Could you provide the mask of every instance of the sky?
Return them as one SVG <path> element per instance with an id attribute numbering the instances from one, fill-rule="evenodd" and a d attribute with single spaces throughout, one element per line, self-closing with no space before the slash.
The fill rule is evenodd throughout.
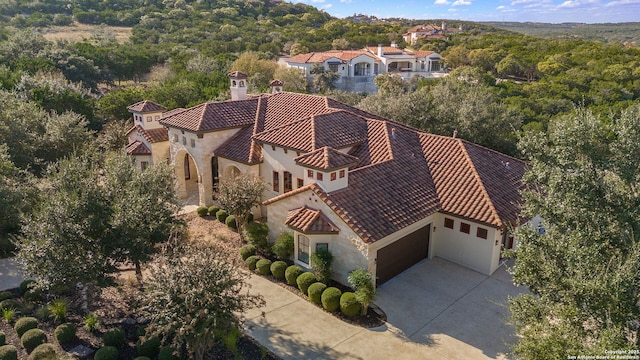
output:
<path id="1" fill-rule="evenodd" d="M 355 13 L 375 16 L 379 18 L 398 17 L 412 19 L 443 19 L 477 21 L 504 21 L 527 22 L 558 23 L 568 22 L 597 23 L 640 22 L 640 0 L 400 0 L 293 0 L 311 5 L 323 10 L 334 16 L 341 18 L 351 16 Z"/>

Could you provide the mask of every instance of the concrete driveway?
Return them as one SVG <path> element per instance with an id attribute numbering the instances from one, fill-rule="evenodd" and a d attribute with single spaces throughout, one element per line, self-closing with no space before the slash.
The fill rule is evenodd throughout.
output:
<path id="1" fill-rule="evenodd" d="M 252 310 L 244 314 L 245 328 L 250 335 L 263 345 L 285 359 L 497 359 L 504 358 L 513 337 L 513 330 L 504 324 L 504 319 L 508 312 L 505 306 L 507 296 L 514 296 L 526 290 L 513 287 L 509 276 L 503 267 L 490 277 L 475 272 L 436 257 L 431 260 L 424 260 L 380 287 L 375 301 L 386 313 L 389 321 L 382 327 L 367 329 L 346 323 L 267 279 L 253 275 L 249 282 L 253 286 L 250 292 L 263 295 L 267 303 L 264 308 Z"/>

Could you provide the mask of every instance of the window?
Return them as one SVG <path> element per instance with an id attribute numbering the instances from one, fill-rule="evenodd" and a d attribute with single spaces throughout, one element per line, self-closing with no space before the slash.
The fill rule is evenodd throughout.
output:
<path id="1" fill-rule="evenodd" d="M 462 222 L 461 221 L 460 227 L 460 231 L 467 234 L 470 234 L 470 224 Z"/>
<path id="2" fill-rule="evenodd" d="M 330 175 L 330 179 L 331 181 L 335 181 L 337 178 L 337 174 L 336 172 L 332 172 Z"/>
<path id="3" fill-rule="evenodd" d="M 307 264 L 309 264 L 309 240 L 306 236 L 302 235 L 298 235 L 298 252 L 297 257 L 300 262 Z"/>
<path id="4" fill-rule="evenodd" d="M 189 161 L 189 157 L 187 154 L 184 159 L 184 172 L 185 180 L 189 180 L 190 178 L 190 168 Z"/>
<path id="5" fill-rule="evenodd" d="M 179 140 L 179 138 L 177 134 L 174 134 L 173 137 L 173 142 L 176 142 L 176 144 Z"/>
<path id="6" fill-rule="evenodd" d="M 339 176 L 340 178 L 344 178 L 345 176 L 345 171 L 344 169 L 339 171 Z"/>
<path id="7" fill-rule="evenodd" d="M 337 64 L 329 64 L 329 71 L 339 72 L 338 71 L 339 69 L 339 65 Z"/>
<path id="8" fill-rule="evenodd" d="M 292 175 L 290 172 L 286 171 L 284 171 L 283 176 L 283 180 L 284 190 L 283 190 L 285 193 L 291 191 L 293 188 Z"/>
<path id="9" fill-rule="evenodd" d="M 152 116 L 147 116 L 146 118 L 147 122 L 151 122 L 153 120 Z"/>
<path id="10" fill-rule="evenodd" d="M 328 251 L 328 243 L 317 243 L 316 246 L 316 252 L 319 251 Z"/>
<path id="11" fill-rule="evenodd" d="M 273 191 L 278 192 L 279 192 L 279 172 L 275 171 L 273 171 L 273 182 L 272 180 L 273 187 Z"/>
<path id="12" fill-rule="evenodd" d="M 444 223 L 444 227 L 446 228 L 453 229 L 454 227 L 454 220 L 450 218 L 446 218 L 445 216 Z"/>
<path id="13" fill-rule="evenodd" d="M 318 181 L 323 181 L 323 174 L 321 172 L 317 172 L 316 177 Z"/>
<path id="14" fill-rule="evenodd" d="M 185 145 L 186 145 L 186 138 L 184 135 L 182 138 L 182 144 Z"/>
<path id="15" fill-rule="evenodd" d="M 304 180 L 300 178 L 297 178 L 297 188 L 303 187 L 304 185 Z"/>
<path id="16" fill-rule="evenodd" d="M 155 115 L 155 121 L 159 121 L 160 117 L 159 115 Z"/>
<path id="17" fill-rule="evenodd" d="M 190 139 L 190 143 L 191 147 L 195 147 L 195 139 Z"/>
<path id="18" fill-rule="evenodd" d="M 488 230 L 484 228 L 478 227 L 477 230 L 476 235 L 478 238 L 487 239 L 488 235 Z"/>
<path id="19" fill-rule="evenodd" d="M 139 164 L 141 165 L 141 169 L 142 171 L 146 170 L 149 164 L 149 162 L 145 161 L 143 161 Z"/>
<path id="20" fill-rule="evenodd" d="M 313 170 L 307 170 L 307 174 L 308 178 L 312 178 L 314 177 L 314 173 Z"/>

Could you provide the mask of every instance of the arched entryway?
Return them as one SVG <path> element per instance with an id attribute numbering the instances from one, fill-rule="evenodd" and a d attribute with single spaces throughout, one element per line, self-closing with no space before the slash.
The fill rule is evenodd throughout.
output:
<path id="1" fill-rule="evenodd" d="M 241 175 L 241 171 L 236 166 L 232 165 L 229 165 L 224 171 L 224 177 L 228 179 L 233 179 Z"/>
<path id="2" fill-rule="evenodd" d="M 179 152 L 175 159 L 175 169 L 177 184 L 178 196 L 182 199 L 190 199 L 193 197 L 193 202 L 199 202 L 199 171 L 195 161 L 194 161 L 193 157 L 186 152 Z"/>

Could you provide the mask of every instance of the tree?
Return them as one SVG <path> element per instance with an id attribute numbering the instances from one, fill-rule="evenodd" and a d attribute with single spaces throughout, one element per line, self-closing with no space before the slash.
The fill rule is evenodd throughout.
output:
<path id="1" fill-rule="evenodd" d="M 290 55 L 293 56 L 300 54 L 304 54 L 309 53 L 309 48 L 306 46 L 302 44 L 298 43 L 295 43 L 291 45 L 290 51 Z"/>
<path id="2" fill-rule="evenodd" d="M 114 251 L 113 258 L 120 262 L 130 263 L 134 265 L 137 279 L 142 283 L 142 272 L 141 265 L 148 262 L 156 251 L 158 244 L 168 241 L 170 236 L 181 229 L 182 221 L 174 216 L 180 208 L 174 189 L 174 181 L 173 172 L 167 163 L 154 164 L 143 171 L 138 171 L 127 155 L 122 152 L 117 152 L 109 154 L 104 167 L 104 181 L 108 202 L 111 206 L 110 213 L 109 245 Z"/>
<path id="3" fill-rule="evenodd" d="M 127 109 L 128 106 L 138 102 L 144 100 L 146 95 L 145 91 L 142 87 L 136 86 L 128 87 L 116 89 L 110 91 L 98 101 L 97 106 L 99 116 L 103 117 L 107 122 L 115 120 L 127 120 L 131 118 L 131 114 Z"/>
<path id="4" fill-rule="evenodd" d="M 284 85 L 283 86 L 286 91 L 301 93 L 306 93 L 308 85 L 307 81 L 302 74 L 298 69 L 281 66 L 276 69 L 274 74 L 274 78 L 283 81 Z"/>
<path id="5" fill-rule="evenodd" d="M 376 290 L 373 284 L 373 275 L 364 269 L 358 269 L 351 271 L 348 275 L 348 282 L 355 290 L 355 295 L 356 299 L 362 306 L 362 311 L 361 315 L 366 315 L 369 305 L 375 297 Z"/>
<path id="6" fill-rule="evenodd" d="M 313 76 L 313 83 L 316 90 L 320 92 L 325 92 L 331 90 L 335 88 L 335 82 L 339 79 L 340 75 L 336 71 L 326 70 L 322 63 L 315 63 L 312 67 L 310 71 Z"/>
<path id="7" fill-rule="evenodd" d="M 524 179 L 529 189 L 524 195 L 523 215 L 529 217 L 540 215 L 543 219 L 544 232 L 523 225 L 515 233 L 519 245 L 513 254 L 516 260 L 512 270 L 514 283 L 528 287 L 531 293 L 518 296 L 510 302 L 511 318 L 519 337 L 512 350 L 522 358 L 565 358 L 571 354 L 590 355 L 604 354 L 606 349 L 636 349 L 640 344 L 637 324 L 632 320 L 640 317 L 640 206 L 639 184 L 640 166 L 636 159 L 640 156 L 640 106 L 636 105 L 617 117 L 606 121 L 598 118 L 589 111 L 578 107 L 572 115 L 550 122 L 548 132 L 527 133 L 519 146 L 530 160 L 531 168 Z"/>
<path id="8" fill-rule="evenodd" d="M 30 196 L 32 189 L 31 182 L 27 172 L 18 169 L 11 161 L 6 144 L 0 144 L 0 242 L 4 240 L 9 242 L 8 235 L 17 231 L 20 227 L 20 219 L 22 214 L 28 210 L 31 201 Z M 9 250 L 0 248 L 0 254 L 4 250 Z"/>
<path id="9" fill-rule="evenodd" d="M 348 40 L 344 39 L 334 39 L 332 42 L 332 48 L 335 50 L 346 50 L 350 48 L 350 44 Z"/>
<path id="10" fill-rule="evenodd" d="M 151 322 L 146 328 L 146 337 L 158 336 L 171 343 L 177 349 L 186 348 L 192 358 L 202 360 L 206 351 L 214 346 L 221 335 L 238 328 L 239 324 L 238 315 L 252 308 L 265 305 L 262 297 L 245 293 L 245 280 L 250 274 L 241 270 L 240 266 L 231 262 L 238 256 L 229 249 L 203 243 L 191 243 L 164 253 L 150 266 L 150 274 L 141 301 L 141 310 Z M 181 354 L 181 358 L 187 358 L 186 354 Z"/>
<path id="11" fill-rule="evenodd" d="M 252 209 L 261 204 L 261 197 L 266 185 L 260 177 L 244 174 L 234 178 L 225 178 L 220 182 L 218 200 L 221 206 L 231 215 L 235 216 L 239 234 L 243 239 L 243 230 L 248 216 Z"/>

